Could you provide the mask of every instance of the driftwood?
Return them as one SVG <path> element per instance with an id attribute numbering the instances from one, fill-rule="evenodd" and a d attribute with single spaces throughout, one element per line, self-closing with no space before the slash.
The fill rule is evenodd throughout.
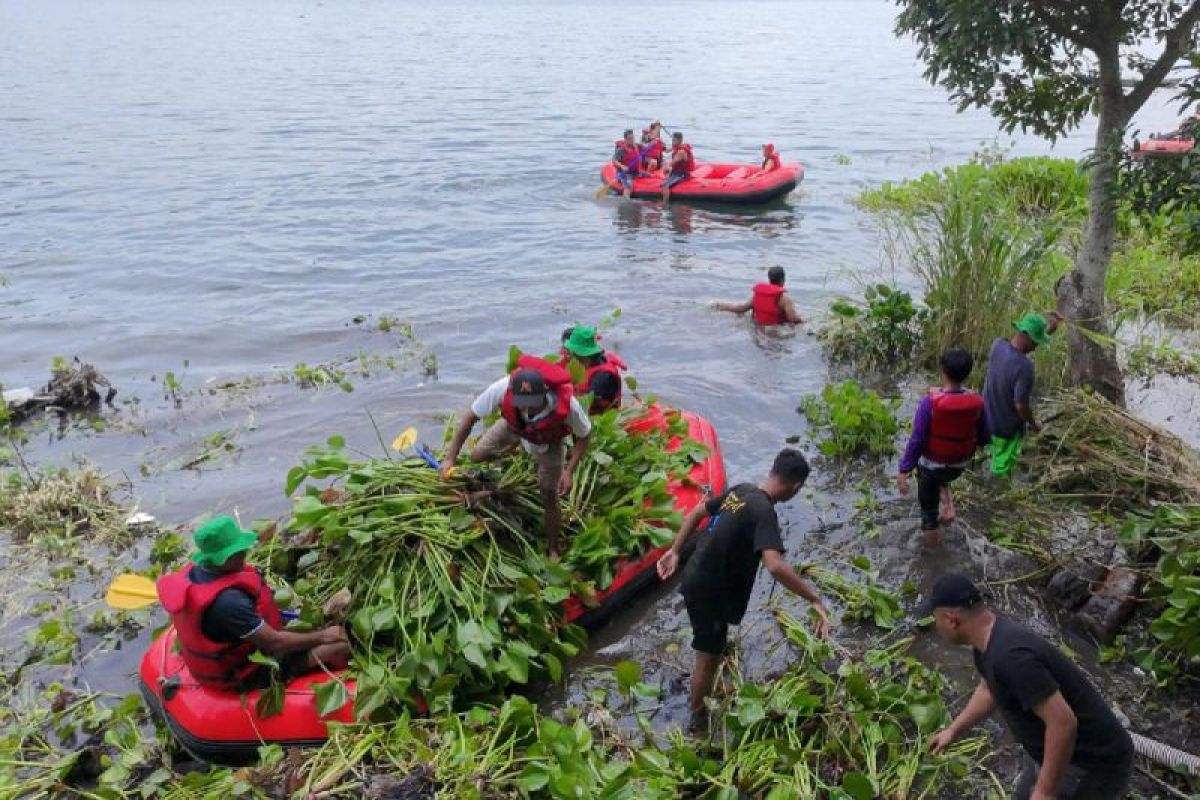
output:
<path id="1" fill-rule="evenodd" d="M 84 363 L 76 357 L 72 364 L 54 369 L 51 379 L 39 392 L 23 389 L 4 392 L 3 402 L 7 405 L 11 419 L 18 422 L 39 410 L 47 409 L 62 411 L 81 410 L 94 407 L 102 401 L 110 404 L 118 391 L 93 365 Z M 100 387 L 106 390 L 102 399 Z"/>

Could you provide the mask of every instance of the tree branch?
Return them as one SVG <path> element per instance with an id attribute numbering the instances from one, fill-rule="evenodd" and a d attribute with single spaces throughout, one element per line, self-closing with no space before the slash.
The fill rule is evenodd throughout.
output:
<path id="1" fill-rule="evenodd" d="M 1160 86 L 1172 67 L 1182 56 L 1191 43 L 1195 26 L 1200 19 L 1200 0 L 1193 0 L 1192 4 L 1175 25 L 1164 37 L 1164 49 L 1156 61 L 1143 75 L 1141 79 L 1125 97 L 1127 109 L 1132 113 L 1139 109 L 1146 101 L 1154 90 Z"/>
<path id="2" fill-rule="evenodd" d="M 1079 29 L 1073 29 L 1069 21 L 1079 22 L 1080 3 L 1067 0 L 1031 0 L 1030 4 L 1039 20 L 1054 34 L 1080 47 L 1095 51 L 1099 49 L 1099 41 L 1087 32 L 1091 26 L 1079 23 Z"/>

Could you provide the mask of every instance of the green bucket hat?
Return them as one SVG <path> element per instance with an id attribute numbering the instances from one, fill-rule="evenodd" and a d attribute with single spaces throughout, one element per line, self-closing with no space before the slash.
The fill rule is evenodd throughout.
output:
<path id="1" fill-rule="evenodd" d="M 1028 335 L 1032 341 L 1039 345 L 1044 345 L 1049 341 L 1048 320 L 1041 314 L 1032 312 L 1026 314 L 1022 319 L 1014 323 L 1015 329 Z"/>
<path id="2" fill-rule="evenodd" d="M 258 535 L 251 531 L 244 531 L 230 516 L 224 515 L 211 520 L 195 530 L 194 539 L 197 550 L 190 559 L 196 564 L 207 566 L 221 566 L 231 557 L 252 547 L 258 540 Z"/>
<path id="3" fill-rule="evenodd" d="M 588 357 L 597 355 L 603 352 L 596 340 L 596 332 L 593 327 L 583 326 L 577 326 L 572 331 L 570 336 L 564 344 L 566 350 L 576 356 L 581 357 Z"/>

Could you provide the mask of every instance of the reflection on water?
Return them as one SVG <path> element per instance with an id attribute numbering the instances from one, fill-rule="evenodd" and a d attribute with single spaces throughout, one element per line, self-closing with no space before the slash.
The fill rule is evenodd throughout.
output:
<path id="1" fill-rule="evenodd" d="M 739 235 L 756 234 L 768 238 L 781 235 L 798 227 L 801 215 L 798 210 L 783 200 L 760 208 L 749 209 L 741 206 L 709 206 L 697 207 L 681 201 L 673 202 L 665 207 L 658 201 L 617 198 L 613 200 L 613 225 L 621 234 L 632 235 L 644 229 L 648 231 L 662 231 L 685 236 L 695 232 L 711 235 L 718 235 L 724 232 L 733 232 Z"/>

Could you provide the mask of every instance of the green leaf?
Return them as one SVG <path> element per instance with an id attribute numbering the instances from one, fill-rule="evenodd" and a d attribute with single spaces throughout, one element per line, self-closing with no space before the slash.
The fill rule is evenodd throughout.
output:
<path id="1" fill-rule="evenodd" d="M 285 484 L 285 495 L 291 496 L 305 479 L 307 476 L 307 469 L 303 466 L 295 466 L 288 471 Z"/>
<path id="2" fill-rule="evenodd" d="M 351 699 L 344 683 L 336 679 L 332 679 L 324 683 L 315 685 L 314 690 L 318 715 L 322 717 L 328 716 L 338 711 Z"/>
<path id="3" fill-rule="evenodd" d="M 841 788 L 854 800 L 874 800 L 878 795 L 877 789 L 871 778 L 860 772 L 846 772 L 842 778 Z"/>
<path id="4" fill-rule="evenodd" d="M 590 451 L 590 456 L 595 462 L 597 464 L 601 466 L 610 466 L 613 462 L 613 457 L 601 451 Z"/>
<path id="5" fill-rule="evenodd" d="M 621 660 L 614 668 L 614 673 L 617 680 L 619 690 L 624 694 L 628 695 L 634 685 L 641 681 L 642 673 L 642 669 L 638 663 L 628 660 Z"/>

